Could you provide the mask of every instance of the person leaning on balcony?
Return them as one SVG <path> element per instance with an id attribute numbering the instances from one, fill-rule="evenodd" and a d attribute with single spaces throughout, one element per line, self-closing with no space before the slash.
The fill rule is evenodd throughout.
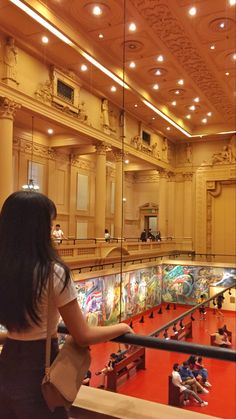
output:
<path id="1" fill-rule="evenodd" d="M 204 401 L 199 397 L 197 393 L 191 390 L 189 385 L 184 385 L 184 384 L 181 378 L 179 371 L 180 368 L 178 363 L 175 363 L 173 366 L 172 377 L 172 383 L 177 387 L 179 387 L 181 393 L 183 393 L 184 397 L 184 405 L 186 405 L 187 404 L 189 400 L 188 399 L 190 395 L 198 402 L 199 402 L 202 407 L 206 406 L 209 404 L 208 403 Z"/>
<path id="2" fill-rule="evenodd" d="M 41 392 L 41 383 L 44 375 L 45 365 L 45 352 L 47 328 L 48 295 L 49 283 L 51 283 L 53 296 L 50 302 L 52 329 L 51 360 L 53 361 L 58 353 L 57 326 L 61 315 L 69 333 L 77 344 L 85 347 L 94 344 L 107 341 L 125 333 L 133 333 L 131 328 L 126 324 L 122 323 L 111 326 L 91 327 L 86 323 L 77 301 L 77 292 L 68 267 L 59 256 L 51 240 L 51 225 L 56 216 L 56 208 L 54 203 L 44 195 L 33 191 L 22 191 L 11 194 L 4 202 L 0 216 L 0 322 L 7 330 L 7 335 L 0 357 L 0 417 L 6 419 L 20 418 L 35 419 L 69 419 L 67 412 L 63 407 L 56 409 L 53 414 L 48 408 Z"/>
<path id="3" fill-rule="evenodd" d="M 56 224 L 55 228 L 52 233 L 52 236 L 55 243 L 59 244 L 63 241 L 61 240 L 66 238 L 65 237 L 60 225 L 61 224 Z"/>

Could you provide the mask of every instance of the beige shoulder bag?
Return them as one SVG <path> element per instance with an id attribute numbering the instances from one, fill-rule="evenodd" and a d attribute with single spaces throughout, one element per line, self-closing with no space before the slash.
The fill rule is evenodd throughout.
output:
<path id="1" fill-rule="evenodd" d="M 51 274 L 49 279 L 48 294 L 48 305 L 47 328 L 46 348 L 45 365 L 45 375 L 42 382 L 42 394 L 50 410 L 53 412 L 56 407 L 67 407 L 71 406 L 76 397 L 85 375 L 87 372 L 91 361 L 90 352 L 88 347 L 79 347 L 70 336 L 67 338 L 65 343 L 52 364 L 50 366 L 51 346 L 51 318 L 50 301 L 53 289 L 53 274 Z"/>

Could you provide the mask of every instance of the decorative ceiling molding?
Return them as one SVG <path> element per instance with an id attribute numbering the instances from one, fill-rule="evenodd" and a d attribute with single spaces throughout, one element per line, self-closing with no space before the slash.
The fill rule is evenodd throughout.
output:
<path id="1" fill-rule="evenodd" d="M 172 55 L 175 57 L 196 84 L 203 92 L 209 100 L 221 114 L 223 113 L 226 120 L 231 120 L 235 118 L 235 109 L 228 99 L 226 95 L 215 77 L 208 68 L 195 45 L 187 35 L 182 27 L 169 8 L 167 4 L 163 4 L 163 0 L 152 1 L 154 0 L 131 0 L 134 7 L 137 8 L 142 17 L 145 19 L 149 26 L 167 47 Z"/>

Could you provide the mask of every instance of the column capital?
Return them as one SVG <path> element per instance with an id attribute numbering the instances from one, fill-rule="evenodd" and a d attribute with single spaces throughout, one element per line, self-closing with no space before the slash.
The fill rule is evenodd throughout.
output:
<path id="1" fill-rule="evenodd" d="M 106 152 L 110 150 L 111 148 L 108 144 L 104 142 L 99 142 L 101 143 L 97 143 L 95 147 L 96 147 L 96 154 L 99 155 L 106 155 Z"/>
<path id="2" fill-rule="evenodd" d="M 117 162 L 122 162 L 124 158 L 124 152 L 123 154 L 122 150 L 120 150 L 116 149 L 118 150 L 113 150 L 113 155 L 116 163 Z"/>
<path id="3" fill-rule="evenodd" d="M 184 181 L 192 181 L 193 176 L 193 172 L 185 172 L 184 174 L 183 172 L 183 177 Z"/>
<path id="4" fill-rule="evenodd" d="M 160 169 L 159 172 L 159 177 L 163 179 L 168 179 L 169 175 L 169 172 L 168 171 L 164 169 Z"/>
<path id="5" fill-rule="evenodd" d="M 19 108 L 20 110 L 21 105 L 10 99 L 9 98 L 0 96 L 0 119 L 8 119 L 13 120 L 16 112 Z"/>

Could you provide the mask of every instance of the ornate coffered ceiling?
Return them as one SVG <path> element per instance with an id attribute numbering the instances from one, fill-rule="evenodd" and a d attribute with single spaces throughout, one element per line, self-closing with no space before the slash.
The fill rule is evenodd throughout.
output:
<path id="1" fill-rule="evenodd" d="M 235 42 L 236 22 L 236 5 L 230 6 L 229 0 L 196 0 L 197 16 L 190 16 L 188 12 L 194 1 L 186 0 L 105 0 L 95 2 L 86 0 L 29 0 L 23 2 L 42 16 L 71 40 L 71 45 L 66 44 L 53 35 L 10 1 L 4 0 L 0 3 L 0 20 L 2 31 L 15 37 L 17 44 L 47 62 L 61 66 L 76 73 L 86 88 L 122 107 L 123 101 L 126 111 L 137 118 L 174 141 L 181 139 L 190 140 L 178 127 L 189 133 L 193 140 L 199 138 L 199 134 L 217 138 L 223 132 L 235 131 L 235 112 L 236 90 L 235 80 L 236 48 Z M 84 51 L 120 78 L 124 78 L 129 87 L 123 96 L 123 89 L 95 66 L 86 60 Z M 50 37 L 47 47 L 42 47 L 41 37 L 46 34 Z M 93 5 L 101 6 L 101 14 L 97 16 L 92 14 Z M 129 31 L 129 25 L 133 21 L 136 25 L 136 31 Z M 81 64 L 87 64 L 88 71 L 81 72 Z M 117 91 L 112 93 L 109 88 L 115 83 Z M 152 107 L 145 106 L 144 99 L 150 103 Z M 177 125 L 169 124 L 168 118 Z M 163 120 L 163 114 L 168 117 Z M 161 111 L 156 114 L 155 109 Z M 167 131 L 168 125 L 171 129 Z"/>

